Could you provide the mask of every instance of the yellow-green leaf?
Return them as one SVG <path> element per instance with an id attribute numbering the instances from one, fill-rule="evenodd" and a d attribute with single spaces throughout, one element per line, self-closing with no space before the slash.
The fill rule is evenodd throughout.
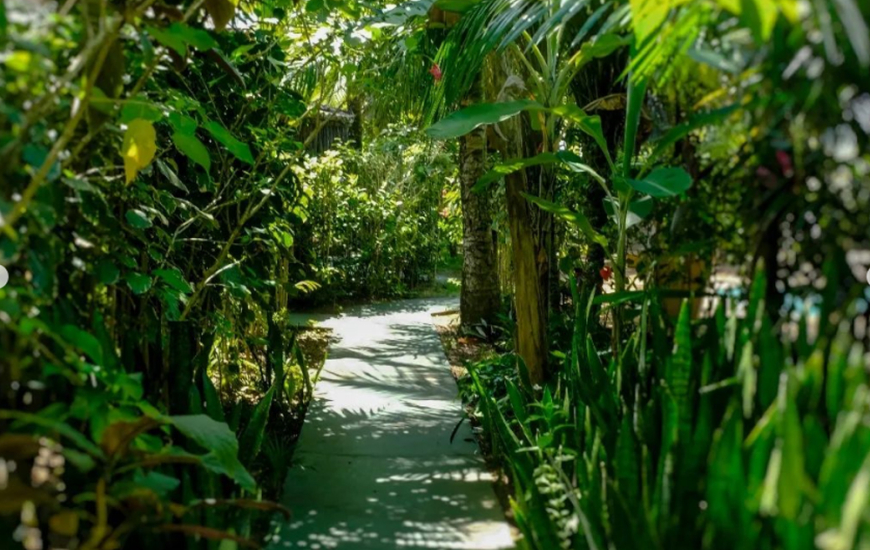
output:
<path id="1" fill-rule="evenodd" d="M 123 157 L 127 184 L 131 182 L 136 178 L 138 171 L 148 166 L 153 159 L 156 152 L 156 133 L 152 124 L 144 119 L 135 119 L 129 123 L 125 133 L 121 153 Z"/>

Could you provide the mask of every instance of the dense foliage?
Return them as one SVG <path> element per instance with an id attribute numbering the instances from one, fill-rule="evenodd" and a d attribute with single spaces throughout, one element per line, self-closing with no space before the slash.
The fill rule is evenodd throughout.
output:
<path id="1" fill-rule="evenodd" d="M 866 116 L 860 117 L 868 78 L 867 9 L 852 3 L 675 3 L 637 2 L 589 2 L 589 16 L 577 32 L 571 4 L 485 2 L 469 8 L 442 49 L 448 105 L 471 86 L 467 63 L 486 68 L 499 54 L 533 98 L 485 104 L 451 113 L 428 130 L 436 138 L 457 136 L 484 125 L 525 116 L 544 133 L 544 148 L 500 162 L 477 183 L 535 188 L 522 195 L 543 211 L 567 222 L 554 258 L 570 281 L 569 312 L 548 318 L 549 362 L 523 349 L 524 319 L 518 318 L 516 370 L 503 358 L 469 367 L 478 418 L 514 484 L 513 514 L 529 548 L 853 548 L 866 544 L 868 491 L 867 370 L 868 359 L 867 226 L 861 205 L 869 196 Z M 750 293 L 721 278 L 710 279 L 717 273 L 755 279 Z M 547 152 L 547 131 L 563 144 Z M 570 98 L 564 75 L 579 80 Z M 519 171 L 528 183 L 508 180 Z M 552 188 L 542 193 L 549 169 Z"/>
<path id="2" fill-rule="evenodd" d="M 298 256 L 311 270 L 310 277 L 324 287 L 309 297 L 315 300 L 378 296 L 400 296 L 417 287 L 434 281 L 438 267 L 456 253 L 460 231 L 457 227 L 455 165 L 451 156 L 436 143 L 421 141 L 419 136 L 404 129 L 395 129 L 378 136 L 359 151 L 349 147 L 340 148 L 309 159 L 297 171 L 306 196 L 308 217 L 297 241 Z"/>
<path id="3" fill-rule="evenodd" d="M 291 322 L 294 308 L 407 295 L 439 281 L 438 270 L 463 254 L 465 330 L 502 342 L 502 355 L 471 366 L 463 387 L 491 451 L 513 484 L 512 514 L 526 548 L 767 548 L 842 550 L 870 545 L 870 405 L 868 401 L 870 225 L 870 5 L 854 0 L 411 0 L 398 6 L 370 0 L 0 0 L 0 263 L 10 275 L 0 297 L 0 538 L 22 548 L 257 547 L 268 537 L 270 517 L 290 512 L 277 504 L 298 431 L 313 395 L 323 351 L 306 350 L 311 333 Z M 475 288 L 493 291 L 475 304 Z"/>

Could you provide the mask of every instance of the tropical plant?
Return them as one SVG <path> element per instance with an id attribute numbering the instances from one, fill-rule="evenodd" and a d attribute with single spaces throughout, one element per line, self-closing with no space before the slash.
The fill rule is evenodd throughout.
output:
<path id="1" fill-rule="evenodd" d="M 654 292 L 645 293 L 643 326 L 651 328 L 652 339 L 632 337 L 622 356 L 601 357 L 586 330 L 592 295 L 578 295 L 575 331 L 558 380 L 539 397 L 507 380 L 507 396 L 497 402 L 476 369 L 471 369 L 485 426 L 496 437 L 517 489 L 512 506 L 529 547 L 635 548 L 640 547 L 759 548 L 852 548 L 870 526 L 855 512 L 866 504 L 868 439 L 860 420 L 868 415 L 862 345 L 851 338 L 851 326 L 843 324 L 832 339 L 812 337 L 807 330 L 809 313 L 798 322 L 800 329 L 794 341 L 777 336 L 763 306 L 765 279 L 761 271 L 754 282 L 745 317 L 739 318 L 734 307 L 729 317 L 724 301 L 714 317 L 692 325 L 688 304 L 684 304 L 671 338 Z"/>

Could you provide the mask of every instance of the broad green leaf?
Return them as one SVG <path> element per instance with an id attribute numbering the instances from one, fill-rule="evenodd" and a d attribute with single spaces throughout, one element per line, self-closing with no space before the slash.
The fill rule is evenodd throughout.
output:
<path id="1" fill-rule="evenodd" d="M 135 295 L 142 294 L 148 291 L 152 285 L 152 279 L 149 277 L 140 273 L 134 272 L 129 272 L 124 277 L 128 285 Z"/>
<path id="2" fill-rule="evenodd" d="M 661 167 L 654 170 L 640 180 L 628 179 L 629 185 L 636 190 L 657 198 L 662 198 L 671 197 L 683 193 L 691 187 L 692 183 L 691 177 L 684 169 L 676 167 Z"/>
<path id="3" fill-rule="evenodd" d="M 95 365 L 102 365 L 103 361 L 103 352 L 102 347 L 98 339 L 90 333 L 84 331 L 73 325 L 65 325 L 61 330 L 61 336 L 68 342 L 84 352 L 91 360 Z"/>
<path id="4" fill-rule="evenodd" d="M 148 33 L 164 46 L 173 50 L 183 57 L 187 55 L 187 46 L 191 46 L 202 51 L 206 51 L 216 47 L 217 44 L 207 31 L 200 29 L 196 29 L 180 22 L 174 22 L 169 27 L 163 28 L 159 28 L 151 26 L 147 28 Z"/>
<path id="5" fill-rule="evenodd" d="M 488 103 L 476 104 L 451 114 L 429 127 L 426 131 L 427 135 L 435 139 L 453 139 L 466 134 L 478 127 L 487 124 L 494 124 L 508 119 L 524 111 L 541 110 L 545 109 L 542 105 L 532 100 L 517 100 L 503 103 Z"/>
<path id="6" fill-rule="evenodd" d="M 563 118 L 576 125 L 582 131 L 593 138 L 606 157 L 609 165 L 613 168 L 613 164 L 604 134 L 600 117 L 597 115 L 588 115 L 579 107 L 575 105 L 563 105 L 551 109 L 551 112 Z"/>
<path id="7" fill-rule="evenodd" d="M 603 178 L 589 166 L 583 163 L 579 156 L 569 151 L 560 151 L 556 153 L 547 152 L 539 154 L 534 157 L 515 159 L 498 164 L 478 180 L 472 190 L 479 191 L 506 175 L 528 167 L 554 163 L 559 162 L 572 171 L 580 173 L 586 173 L 603 182 Z"/>
<path id="8" fill-rule="evenodd" d="M 626 218 L 626 227 L 629 228 L 641 222 L 652 212 L 653 206 L 653 201 L 651 197 L 643 197 L 643 198 L 631 201 L 628 206 L 628 214 Z M 615 204 L 618 199 L 606 197 L 603 202 L 604 209 L 608 216 L 615 222 L 617 221 Z"/>
<path id="9" fill-rule="evenodd" d="M 514 159 L 497 164 L 488 172 L 478 180 L 473 188 L 475 192 L 483 189 L 491 183 L 500 179 L 504 176 L 528 167 L 552 163 L 557 161 L 556 154 L 548 152 L 539 154 L 533 157 Z"/>
<path id="10" fill-rule="evenodd" d="M 630 44 L 630 38 L 612 33 L 606 34 L 598 35 L 593 41 L 584 43 L 575 59 L 572 59 L 576 66 L 582 66 L 596 58 L 603 58 L 608 56 L 618 49 Z"/>
<path id="11" fill-rule="evenodd" d="M 138 171 L 148 166 L 156 153 L 156 133 L 152 124 L 145 119 L 134 119 L 129 123 L 125 133 L 121 151 L 124 162 L 126 180 L 128 184 L 136 178 Z"/>
<path id="12" fill-rule="evenodd" d="M 168 269 L 157 269 L 152 272 L 152 274 L 162 280 L 171 287 L 183 293 L 188 294 L 194 291 L 185 279 L 181 271 L 175 267 Z"/>
<path id="13" fill-rule="evenodd" d="M 630 3 L 632 19 L 632 24 L 637 41 L 640 44 L 663 24 L 672 7 L 672 2 L 661 0 L 631 0 Z"/>
<path id="14" fill-rule="evenodd" d="M 152 123 L 160 120 L 163 116 L 163 111 L 160 106 L 150 102 L 142 100 L 129 100 L 125 102 L 121 112 L 121 123 L 128 124 L 136 119 L 141 119 Z"/>
<path id="15" fill-rule="evenodd" d="M 141 210 L 137 209 L 131 209 L 126 212 L 125 217 L 128 223 L 133 227 L 139 229 L 145 229 L 151 227 L 152 223 L 145 213 Z"/>
<path id="16" fill-rule="evenodd" d="M 168 116 L 168 120 L 175 132 L 188 135 L 194 135 L 198 127 L 198 124 L 196 120 L 177 111 L 171 111 Z"/>
<path id="17" fill-rule="evenodd" d="M 197 415 L 187 415 L 169 416 L 169 421 L 183 434 L 201 447 L 210 451 L 205 456 L 201 457 L 203 466 L 213 472 L 223 474 L 234 480 L 243 488 L 253 492 L 256 488 L 256 482 L 241 463 L 238 458 L 239 446 L 235 436 L 230 430 L 226 423 L 216 421 L 203 414 Z"/>
<path id="18" fill-rule="evenodd" d="M 207 172 L 210 171 L 211 163 L 209 152 L 205 146 L 198 138 L 193 135 L 186 134 L 179 132 L 175 132 L 172 136 L 172 141 L 179 150 L 189 158 L 204 168 Z"/>
<path id="19" fill-rule="evenodd" d="M 152 491 L 159 497 L 165 497 L 179 486 L 180 482 L 177 478 L 152 471 L 145 474 L 137 470 L 133 478 L 133 488 L 143 487 Z M 115 495 L 117 499 L 119 495 Z"/>
<path id="20" fill-rule="evenodd" d="M 150 26 L 145 28 L 149 34 L 162 45 L 175 51 L 179 55 L 183 57 L 187 55 L 187 47 L 182 37 L 171 33 L 166 30 Z"/>
<path id="21" fill-rule="evenodd" d="M 120 275 L 119 269 L 111 262 L 107 260 L 102 260 L 95 266 L 95 275 L 100 283 L 108 285 L 116 283 L 119 279 Z"/>
<path id="22" fill-rule="evenodd" d="M 220 124 L 214 121 L 209 121 L 204 127 L 216 140 L 222 144 L 235 156 L 240 160 L 249 164 L 254 164 L 254 159 L 247 145 L 234 137 L 229 131 Z"/>
<path id="23" fill-rule="evenodd" d="M 602 235 L 594 230 L 587 218 L 582 214 L 571 209 L 563 205 L 559 205 L 538 197 L 523 193 L 524 198 L 536 205 L 543 210 L 551 213 L 571 223 L 581 230 L 586 237 L 606 248 L 609 241 Z"/>
<path id="24" fill-rule="evenodd" d="M 202 51 L 206 51 L 211 49 L 217 47 L 217 43 L 208 32 L 202 29 L 193 28 L 188 25 L 183 23 L 175 22 L 170 25 L 168 32 L 179 37 L 188 45 Z"/>
<path id="25" fill-rule="evenodd" d="M 567 168 L 571 171 L 577 173 L 584 173 L 591 176 L 600 183 L 604 184 L 606 180 L 591 167 L 584 163 L 580 157 L 571 151 L 559 151 L 556 155 L 559 161 Z"/>

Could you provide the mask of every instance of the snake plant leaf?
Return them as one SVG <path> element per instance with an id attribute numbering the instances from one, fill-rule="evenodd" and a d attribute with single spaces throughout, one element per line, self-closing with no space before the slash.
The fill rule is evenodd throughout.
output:
<path id="1" fill-rule="evenodd" d="M 867 455 L 860 470 L 853 480 L 850 486 L 840 513 L 840 522 L 837 527 L 822 533 L 815 540 L 817 547 L 823 550 L 837 550 L 854 548 L 861 523 L 861 518 L 865 515 L 867 503 L 870 498 L 870 455 Z"/>
<path id="2" fill-rule="evenodd" d="M 783 377 L 778 399 L 781 416 L 780 438 L 782 451 L 782 465 L 777 486 L 778 492 L 778 500 L 777 505 L 780 515 L 786 519 L 795 520 L 800 512 L 803 500 L 803 489 L 806 477 L 805 469 L 804 440 L 799 413 L 797 409 L 796 381 L 794 372 L 790 372 L 787 376 Z"/>
<path id="3" fill-rule="evenodd" d="M 261 447 L 264 439 L 266 426 L 268 422 L 269 414 L 276 392 L 280 391 L 283 384 L 283 376 L 276 376 L 271 387 L 256 406 L 249 422 L 239 439 L 240 447 L 246 451 L 243 460 L 246 465 L 250 465 L 259 453 Z"/>
<path id="4" fill-rule="evenodd" d="M 678 433 L 680 441 L 688 443 L 691 430 L 691 418 L 692 400 L 690 394 L 690 380 L 692 369 L 691 331 L 691 320 L 690 304 L 688 300 L 684 300 L 682 304 L 675 330 L 674 342 L 674 348 L 667 364 L 666 375 L 666 382 L 677 407 L 678 421 Z"/>
<path id="5" fill-rule="evenodd" d="M 636 502 L 639 494 L 640 479 L 639 474 L 640 464 L 637 445 L 634 434 L 630 415 L 624 413 L 617 440 L 615 457 L 617 485 L 623 497 L 629 502 Z"/>
<path id="6" fill-rule="evenodd" d="M 222 404 L 217 390 L 207 372 L 207 368 L 201 368 L 200 373 L 203 389 L 203 395 L 205 402 L 205 412 L 212 418 L 220 422 L 224 422 L 225 418 Z"/>

